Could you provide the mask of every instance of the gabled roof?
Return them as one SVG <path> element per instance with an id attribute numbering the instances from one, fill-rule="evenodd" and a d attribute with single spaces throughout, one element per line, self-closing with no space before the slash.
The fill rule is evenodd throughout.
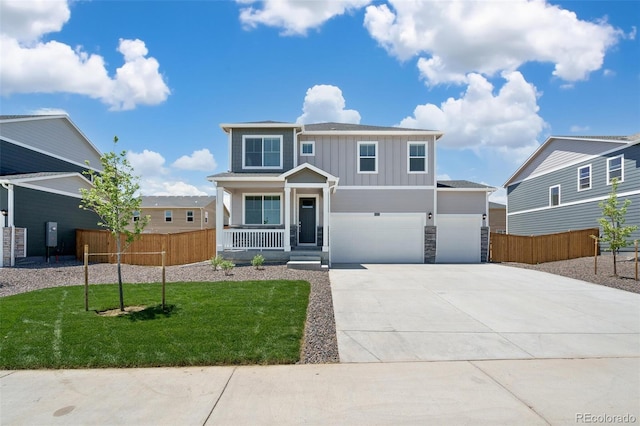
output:
<path id="1" fill-rule="evenodd" d="M 492 209 L 506 209 L 506 205 L 503 204 L 490 201 L 489 202 L 489 208 Z"/>
<path id="2" fill-rule="evenodd" d="M 580 144 L 585 144 L 584 157 L 577 160 L 582 161 L 587 158 L 597 156 L 615 150 L 626 148 L 628 146 L 640 143 L 640 133 L 636 133 L 628 136 L 550 136 L 514 173 L 503 185 L 505 188 L 514 183 L 531 175 L 537 175 L 531 171 L 524 173 L 529 167 L 533 168 L 537 167 L 536 163 L 541 163 L 544 159 L 552 154 L 551 147 L 554 143 L 561 141 L 570 142 Z M 572 164 L 572 162 L 567 162 L 566 165 Z"/>
<path id="3" fill-rule="evenodd" d="M 27 188 L 79 198 L 80 198 L 80 188 L 89 189 L 93 186 L 91 182 L 81 174 L 76 172 L 39 172 L 37 173 L 31 173 L 7 175 L 0 176 L 0 184 L 10 184 Z"/>
<path id="4" fill-rule="evenodd" d="M 323 170 L 319 168 L 308 163 L 303 163 L 292 169 L 280 175 L 284 179 L 303 170 L 310 170 L 315 173 L 322 176 L 328 180 L 337 182 L 340 179 Z"/>
<path id="5" fill-rule="evenodd" d="M 437 188 L 440 190 L 481 190 L 489 192 L 492 192 L 496 190 L 496 188 L 486 185 L 465 180 L 439 180 L 437 183 Z"/>
<path id="6" fill-rule="evenodd" d="M 217 197 L 213 196 L 142 196 L 141 208 L 203 208 L 212 203 L 215 203 Z"/>

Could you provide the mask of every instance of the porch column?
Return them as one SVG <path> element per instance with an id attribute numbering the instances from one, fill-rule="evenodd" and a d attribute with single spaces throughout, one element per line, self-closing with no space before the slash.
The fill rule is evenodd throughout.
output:
<path id="1" fill-rule="evenodd" d="M 330 210 L 329 206 L 330 198 L 330 191 L 328 185 L 323 188 L 323 241 L 322 252 L 329 252 L 330 216 Z"/>
<path id="2" fill-rule="evenodd" d="M 218 185 L 216 188 L 216 255 L 221 254 L 224 249 L 224 187 Z"/>
<path id="3" fill-rule="evenodd" d="M 291 252 L 291 243 L 290 239 L 291 225 L 291 187 L 284 187 L 284 194 L 285 196 L 284 201 L 284 224 L 285 228 L 284 237 L 284 252 Z"/>

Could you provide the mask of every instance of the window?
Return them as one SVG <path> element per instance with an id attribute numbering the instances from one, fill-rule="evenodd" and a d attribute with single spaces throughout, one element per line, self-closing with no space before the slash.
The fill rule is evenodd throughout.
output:
<path id="1" fill-rule="evenodd" d="M 580 167 L 578 169 L 578 191 L 586 190 L 591 189 L 591 164 L 586 166 Z"/>
<path id="2" fill-rule="evenodd" d="M 172 211 L 170 210 L 165 210 L 164 214 L 165 218 L 165 222 L 172 222 Z"/>
<path id="3" fill-rule="evenodd" d="M 549 205 L 552 206 L 558 206 L 560 203 L 560 185 L 556 185 L 549 188 Z"/>
<path id="4" fill-rule="evenodd" d="M 135 211 L 133 212 L 133 216 L 132 218 L 133 222 L 138 222 L 140 219 L 140 211 Z"/>
<path id="5" fill-rule="evenodd" d="M 303 141 L 305 142 L 301 142 L 301 148 L 300 155 L 305 156 L 314 156 L 315 154 L 315 145 L 314 141 Z"/>
<path id="6" fill-rule="evenodd" d="M 207 223 L 208 223 L 209 219 L 209 213 L 210 212 L 206 211 L 204 213 L 204 222 Z"/>
<path id="7" fill-rule="evenodd" d="M 186 221 L 189 222 L 194 222 L 194 212 L 190 210 L 189 210 L 187 211 L 186 212 Z"/>
<path id="8" fill-rule="evenodd" d="M 615 157 L 609 158 L 607 160 L 607 184 L 611 184 L 611 181 L 616 177 L 619 183 L 624 181 L 624 173 L 623 166 L 624 156 L 620 155 Z"/>
<path id="9" fill-rule="evenodd" d="M 280 201 L 281 199 L 279 195 L 247 195 L 245 198 L 245 224 L 253 224 L 276 225 L 281 224 L 281 206 Z"/>
<path id="10" fill-rule="evenodd" d="M 243 136 L 243 168 L 282 168 L 282 136 Z"/>
<path id="11" fill-rule="evenodd" d="M 410 142 L 408 145 L 408 173 L 427 173 L 427 142 Z"/>
<path id="12" fill-rule="evenodd" d="M 357 149 L 358 147 L 358 173 L 377 173 L 377 168 L 378 164 L 377 157 L 377 142 L 358 142 Z"/>

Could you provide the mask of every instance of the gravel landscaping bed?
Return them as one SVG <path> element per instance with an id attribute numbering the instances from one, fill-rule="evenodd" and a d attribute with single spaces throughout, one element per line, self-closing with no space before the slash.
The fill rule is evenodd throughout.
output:
<path id="1" fill-rule="evenodd" d="M 550 262 L 534 265 L 506 262 L 504 265 L 536 270 L 581 280 L 640 294 L 640 281 L 635 281 L 635 263 L 632 255 L 628 254 L 624 254 L 617 256 L 616 268 L 618 273 L 618 277 L 613 275 L 613 263 L 611 254 L 598 256 L 597 265 L 597 274 L 594 274 L 594 257 L 586 257 L 562 261 Z"/>
<path id="2" fill-rule="evenodd" d="M 339 362 L 335 323 L 329 276 L 328 271 L 308 271 L 287 269 L 286 265 L 268 265 L 259 270 L 251 266 L 238 266 L 233 269 L 231 275 L 226 275 L 221 271 L 214 271 L 208 261 L 195 264 L 166 267 L 166 283 L 186 281 L 233 281 L 256 280 L 304 280 L 311 284 L 310 296 L 301 359 L 300 363 L 322 363 Z M 84 284 L 84 272 L 82 264 L 73 261 L 49 264 L 43 263 L 32 263 L 13 268 L 0 268 L 0 297 L 51 287 Z M 161 282 L 161 267 L 122 265 L 123 282 L 134 283 Z M 117 266 L 113 264 L 90 264 L 89 269 L 89 283 L 94 284 L 117 282 Z"/>

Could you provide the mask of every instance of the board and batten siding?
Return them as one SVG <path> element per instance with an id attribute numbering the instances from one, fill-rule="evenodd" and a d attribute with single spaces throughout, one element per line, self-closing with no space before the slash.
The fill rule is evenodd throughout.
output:
<path id="1" fill-rule="evenodd" d="M 379 213 L 425 213 L 433 211 L 433 204 L 434 198 L 432 189 L 346 189 L 338 187 L 336 193 L 332 195 L 331 204 L 331 213 L 366 213 L 370 212 Z"/>
<path id="2" fill-rule="evenodd" d="M 23 173 L 54 172 L 75 172 L 82 173 L 86 168 L 63 160 L 48 156 L 32 150 L 1 140 L 0 141 L 0 175 L 5 175 Z"/>
<path id="3" fill-rule="evenodd" d="M 245 172 L 248 173 L 273 172 L 284 172 L 293 168 L 293 148 L 294 130 L 290 128 L 274 129 L 270 128 L 258 129 L 246 129 L 232 129 L 231 134 L 232 157 L 231 171 L 239 173 Z M 282 136 L 282 168 L 247 169 L 243 169 L 243 135 Z"/>
<path id="4" fill-rule="evenodd" d="M 340 186 L 430 186 L 434 185 L 434 136 L 386 136 L 382 134 L 377 136 L 365 135 L 338 135 L 316 136 L 302 134 L 298 144 L 304 141 L 315 141 L 315 155 L 311 156 L 302 155 L 298 151 L 298 164 L 309 163 L 331 174 L 340 178 Z M 377 154 L 378 168 L 377 173 L 358 173 L 358 145 L 360 141 L 377 142 L 378 147 Z M 427 142 L 427 173 L 408 173 L 408 141 L 419 142 Z"/>
<path id="5" fill-rule="evenodd" d="M 68 159 L 76 163 L 83 164 L 88 160 L 91 167 L 100 168 L 100 155 L 73 126 L 64 117 L 54 119 L 40 119 L 2 123 L 0 133 L 4 137 L 62 158 Z"/>

